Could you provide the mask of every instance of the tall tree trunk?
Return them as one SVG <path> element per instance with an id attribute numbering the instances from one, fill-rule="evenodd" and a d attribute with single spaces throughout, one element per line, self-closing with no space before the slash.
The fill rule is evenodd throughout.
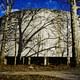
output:
<path id="1" fill-rule="evenodd" d="M 15 35 L 14 33 L 15 40 L 15 54 L 14 65 L 16 65 L 16 59 L 17 57 L 16 58 L 17 49 L 16 48 L 17 48 L 16 44 L 16 40 L 17 34 L 16 36 L 17 28 L 15 26 Z"/>
<path id="2" fill-rule="evenodd" d="M 2 52 L 1 52 L 2 50 L 1 50 L 2 48 L 0 47 L 0 63 L 1 63 L 1 54 Z M 2 24 L 2 18 L 0 18 L 0 29 L 2 26 L 1 24 Z M 2 34 L 0 34 L 1 36 Z M 1 44 L 0 44 L 1 47 Z M 1 43 L 2 43 L 2 42 Z"/>
<path id="3" fill-rule="evenodd" d="M 3 33 L 3 39 L 1 47 L 2 48 L 1 51 L 1 64 L 6 64 L 4 63 L 5 59 L 6 48 L 7 42 L 8 32 L 8 28 L 9 20 L 8 22 L 9 18 L 9 14 L 11 11 L 11 6 L 9 5 L 7 5 L 6 14 L 5 19 L 5 23 Z M 8 0 L 7 0 L 7 4 L 8 2 Z"/>
<path id="4" fill-rule="evenodd" d="M 21 29 L 22 20 L 21 15 L 20 13 L 19 23 L 18 21 L 19 29 L 19 43 L 18 50 L 17 61 L 20 63 L 21 54 L 23 49 L 22 50 L 23 47 L 23 43 L 22 45 L 23 42 L 22 37 L 23 39 L 23 35 L 21 30 L 22 28 Z"/>
<path id="5" fill-rule="evenodd" d="M 1 46 L 1 51 L 2 49 L 1 54 L 1 64 L 4 64 L 5 55 L 6 51 L 7 40 L 8 32 L 8 24 L 11 22 L 7 20 L 9 20 L 9 14 L 11 11 L 12 4 L 9 3 L 9 0 L 5 0 L 6 5 L 4 3 L 4 6 L 6 6 L 6 17 L 5 15 L 6 20 L 5 18 L 5 24 L 3 32 L 3 40 Z"/>
<path id="6" fill-rule="evenodd" d="M 66 15 L 67 19 L 67 65 L 71 64 L 70 63 L 70 59 L 69 50 L 69 30 L 68 25 L 69 27 L 68 23 L 69 23 L 68 15 Z"/>
<path id="7" fill-rule="evenodd" d="M 71 63 L 72 67 L 75 67 L 76 65 L 76 57 L 75 44 L 75 27 L 76 27 L 75 23 L 75 19 L 74 16 L 75 18 L 74 7 L 73 9 L 75 2 L 75 0 L 71 0 L 70 3 L 71 1 L 71 6 L 70 7 L 71 11 L 70 15 L 71 13 L 71 25 L 72 37 L 72 58 Z"/>

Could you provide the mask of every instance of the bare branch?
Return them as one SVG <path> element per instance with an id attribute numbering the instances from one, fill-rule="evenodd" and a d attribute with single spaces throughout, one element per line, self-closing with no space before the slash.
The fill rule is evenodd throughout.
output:
<path id="1" fill-rule="evenodd" d="M 38 43 L 40 43 L 46 40 L 53 39 L 58 39 L 56 38 L 46 38 L 41 40 L 36 44 L 27 52 L 26 57 L 37 44 L 38 46 Z M 25 50 L 27 48 L 26 46 Z"/>

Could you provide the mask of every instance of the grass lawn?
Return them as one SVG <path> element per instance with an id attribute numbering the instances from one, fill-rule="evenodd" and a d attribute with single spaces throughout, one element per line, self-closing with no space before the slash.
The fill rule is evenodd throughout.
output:
<path id="1" fill-rule="evenodd" d="M 21 76 L 11 75 L 7 76 L 9 75 L 0 75 L 0 80 L 65 80 L 63 79 L 52 77 L 46 76 L 34 75 L 30 75 L 24 76 L 26 75 L 23 76 L 19 75 Z"/>
<path id="2" fill-rule="evenodd" d="M 65 70 L 71 70 L 71 68 L 65 65 L 52 65 L 46 66 L 32 65 L 0 65 L 0 72 L 9 71 L 25 71 L 23 72 L 28 71 L 52 71 L 56 70 L 60 71 Z"/>

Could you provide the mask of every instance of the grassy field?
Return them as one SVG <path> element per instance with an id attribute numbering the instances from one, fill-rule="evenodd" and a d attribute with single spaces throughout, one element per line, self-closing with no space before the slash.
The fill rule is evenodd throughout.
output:
<path id="1" fill-rule="evenodd" d="M 10 73 L 19 72 L 32 72 L 30 73 L 35 72 L 42 72 L 43 74 L 44 71 L 48 71 L 48 72 L 52 71 L 56 72 L 56 71 L 60 72 L 58 71 L 62 72 L 60 71 L 65 72 L 70 72 L 71 74 L 80 75 L 80 65 L 76 66 L 78 67 L 72 68 L 71 67 L 64 65 L 57 65 L 59 66 L 55 65 L 44 66 L 34 65 L 0 65 L 0 73 L 5 72 L 12 72 Z M 27 75 L 22 74 L 24 75 L 9 75 L 7 74 L 3 75 L 5 74 L 0 74 L 0 80 L 64 80 L 64 77 L 63 79 L 61 78 L 53 77 L 45 75 L 37 75 L 39 74 L 35 75 L 30 74 L 32 75 L 29 74 Z M 61 73 L 60 74 L 61 76 Z"/>
<path id="2" fill-rule="evenodd" d="M 7 76 L 9 75 L 0 75 L 0 80 L 65 80 L 63 79 L 52 77 L 46 76 L 34 75 L 21 76 L 20 74 L 20 76 L 12 75 Z"/>
<path id="3" fill-rule="evenodd" d="M 7 71 L 25 71 L 23 72 L 28 71 L 49 71 L 56 70 L 60 71 L 65 70 L 70 70 L 71 68 L 65 65 L 60 65 L 58 66 L 54 65 L 46 66 L 32 65 L 0 65 L 0 72 Z"/>

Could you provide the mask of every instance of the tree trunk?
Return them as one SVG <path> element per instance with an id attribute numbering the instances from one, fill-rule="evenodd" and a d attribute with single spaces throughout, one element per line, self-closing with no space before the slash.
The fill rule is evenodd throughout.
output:
<path id="1" fill-rule="evenodd" d="M 2 56 L 1 52 L 2 54 L 1 50 L 2 51 L 0 46 L 0 65 L 1 63 L 1 54 Z M 2 18 L 0 18 L 0 28 L 2 25 L 1 26 L 2 23 Z M 0 33 L 0 35 L 1 35 L 1 34 Z M 2 43 L 2 42 L 1 41 L 1 43 Z M 1 44 L 0 43 L 0 45 L 1 45 Z"/>
<path id="2" fill-rule="evenodd" d="M 1 64 L 5 64 L 5 58 L 6 48 L 7 42 L 8 30 L 8 24 L 11 22 L 7 20 L 9 20 L 9 14 L 11 11 L 11 3 L 10 5 L 9 0 L 6 0 L 7 5 L 6 6 L 6 14 L 5 19 L 6 17 L 5 22 L 5 24 L 3 32 L 3 40 L 1 46 L 2 50 L 1 48 L 2 52 L 1 50 L 1 62 L 0 60 Z"/>
<path id="3" fill-rule="evenodd" d="M 14 33 L 15 41 L 15 54 L 14 65 L 16 65 L 16 58 L 17 60 L 16 53 L 17 53 L 16 48 L 17 48 L 16 43 L 16 38 L 17 34 L 16 36 L 16 30 L 17 28 L 15 26 L 15 35 Z"/>
<path id="4" fill-rule="evenodd" d="M 5 18 L 5 24 L 3 30 L 3 35 L 1 47 L 1 64 L 4 64 L 5 55 L 6 51 L 7 40 L 8 28 L 7 29 L 8 25 L 8 21 L 9 17 L 7 15 Z M 5 14 L 8 15 L 8 14 L 9 13 Z"/>
<path id="5" fill-rule="evenodd" d="M 19 29 L 19 42 L 18 51 L 17 60 L 20 64 L 20 59 L 23 48 L 22 50 L 23 47 L 23 43 L 22 45 L 23 42 L 22 39 L 23 37 L 21 29 L 22 29 L 21 26 L 22 22 L 22 18 L 19 18 L 19 23 L 18 21 Z M 22 15 L 18 16 L 21 17 L 21 16 Z"/>
<path id="6" fill-rule="evenodd" d="M 68 67 L 70 64 L 70 60 L 69 49 L 69 30 L 68 25 L 69 27 L 68 23 L 69 23 L 68 15 L 66 15 L 67 19 L 67 63 Z"/>
<path id="7" fill-rule="evenodd" d="M 28 57 L 28 65 L 32 64 L 31 63 L 31 57 Z"/>
<path id="8" fill-rule="evenodd" d="M 44 66 L 48 65 L 47 64 L 47 58 L 48 57 L 44 56 Z"/>
<path id="9" fill-rule="evenodd" d="M 76 25 L 75 24 L 75 20 L 74 22 L 75 18 L 74 20 L 75 15 L 73 5 L 74 7 L 74 1 L 71 0 L 71 6 L 70 7 L 71 11 L 70 15 L 71 13 L 71 30 L 72 34 L 71 32 L 72 36 L 72 55 L 71 66 L 74 67 L 76 66 L 76 57 L 75 44 L 75 29 Z"/>

